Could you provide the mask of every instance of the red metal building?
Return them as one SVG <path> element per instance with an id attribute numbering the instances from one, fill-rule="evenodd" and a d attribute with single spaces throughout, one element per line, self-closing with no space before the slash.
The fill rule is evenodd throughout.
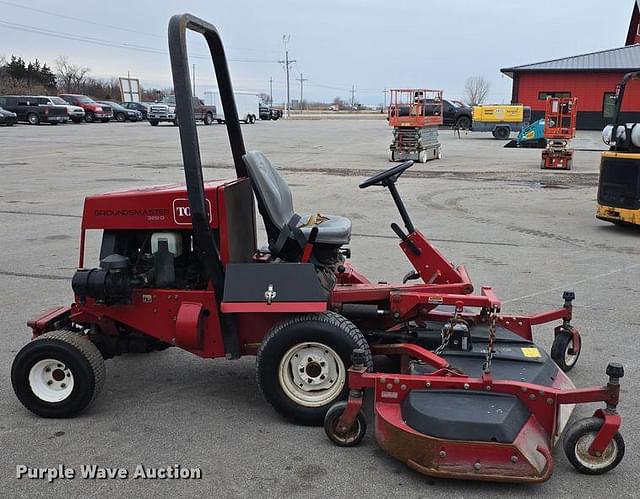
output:
<path id="1" fill-rule="evenodd" d="M 532 107 L 532 119 L 538 119 L 544 115 L 545 100 L 548 95 L 559 97 L 578 97 L 578 105 L 577 128 L 583 129 L 599 130 L 609 123 L 613 107 L 613 96 L 617 85 L 626 72 L 640 70 L 640 0 L 636 0 L 634 6 L 625 46 L 618 48 L 502 69 L 500 71 L 513 79 L 512 96 L 512 103 L 519 103 Z M 640 122 L 640 83 L 629 85 L 622 111 L 622 118 L 626 121 Z"/>

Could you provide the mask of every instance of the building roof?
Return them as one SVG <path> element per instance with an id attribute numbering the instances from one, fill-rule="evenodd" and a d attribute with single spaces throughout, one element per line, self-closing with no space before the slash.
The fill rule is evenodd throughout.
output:
<path id="1" fill-rule="evenodd" d="M 575 56 L 551 60 L 530 64 L 501 69 L 501 72 L 511 77 L 516 73 L 523 72 L 556 72 L 597 71 L 608 72 L 612 71 L 619 72 L 631 71 L 640 69 L 640 44 L 629 45 L 629 46 L 584 54 Z"/>
<path id="2" fill-rule="evenodd" d="M 626 39 L 626 45 L 631 45 L 640 42 L 640 32 L 639 28 L 640 20 L 640 0 L 636 0 L 634 4 Z"/>

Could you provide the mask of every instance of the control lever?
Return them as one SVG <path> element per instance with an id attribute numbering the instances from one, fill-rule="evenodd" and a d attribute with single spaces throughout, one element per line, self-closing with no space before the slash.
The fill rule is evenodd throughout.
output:
<path id="1" fill-rule="evenodd" d="M 311 230 L 303 251 L 303 254 L 301 260 L 302 263 L 305 263 L 309 262 L 313 249 L 319 230 L 317 226 L 314 226 Z"/>
<path id="2" fill-rule="evenodd" d="M 392 223 L 391 228 L 398 236 L 409 248 L 416 256 L 420 256 L 421 252 L 419 248 L 412 242 L 404 232 L 396 223 Z"/>

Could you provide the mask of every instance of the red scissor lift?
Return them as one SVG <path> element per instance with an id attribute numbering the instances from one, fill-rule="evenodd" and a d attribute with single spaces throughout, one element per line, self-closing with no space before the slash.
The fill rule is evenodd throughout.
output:
<path id="1" fill-rule="evenodd" d="M 393 141 L 390 147 L 389 161 L 398 161 L 415 160 L 423 163 L 441 157 L 440 144 L 438 140 L 438 126 L 443 124 L 443 115 L 442 90 L 418 89 L 391 89 L 390 102 L 388 113 L 389 126 L 393 127 Z"/>
<path id="2" fill-rule="evenodd" d="M 575 138 L 576 127 L 577 105 L 577 98 L 557 98 L 547 97 L 545 112 L 544 136 L 547 141 L 547 147 L 542 151 L 541 169 L 546 169 L 569 170 L 572 168 L 573 150 L 568 147 L 569 140 Z"/>

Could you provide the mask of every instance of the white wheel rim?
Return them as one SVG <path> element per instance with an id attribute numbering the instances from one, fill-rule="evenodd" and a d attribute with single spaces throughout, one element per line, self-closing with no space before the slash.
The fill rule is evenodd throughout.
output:
<path id="1" fill-rule="evenodd" d="M 33 394 L 42 401 L 53 403 L 60 402 L 69 397 L 73 390 L 74 384 L 74 378 L 72 372 L 65 364 L 60 361 L 48 358 L 40 361 L 33 365 L 29 372 L 28 380 Z"/>
<path id="2" fill-rule="evenodd" d="M 597 434 L 596 432 L 589 432 L 580 437 L 575 444 L 575 456 L 579 463 L 592 470 L 597 470 L 608 467 L 610 465 L 615 461 L 618 453 L 618 449 L 616 441 L 612 440 L 600 457 L 589 454 L 589 449 Z"/>
<path id="3" fill-rule="evenodd" d="M 577 352 L 573 354 L 569 353 L 572 348 L 573 350 L 573 338 L 568 344 L 565 350 L 564 357 L 564 361 L 566 366 L 573 366 L 575 363 L 578 357 Z"/>
<path id="4" fill-rule="evenodd" d="M 279 365 L 279 379 L 280 385 L 287 396 L 297 404 L 307 407 L 319 407 L 327 404 L 334 400 L 342 390 L 346 381 L 346 369 L 342 360 L 334 350 L 326 345 L 316 342 L 304 342 L 296 345 L 289 349 L 282 358 Z"/>

